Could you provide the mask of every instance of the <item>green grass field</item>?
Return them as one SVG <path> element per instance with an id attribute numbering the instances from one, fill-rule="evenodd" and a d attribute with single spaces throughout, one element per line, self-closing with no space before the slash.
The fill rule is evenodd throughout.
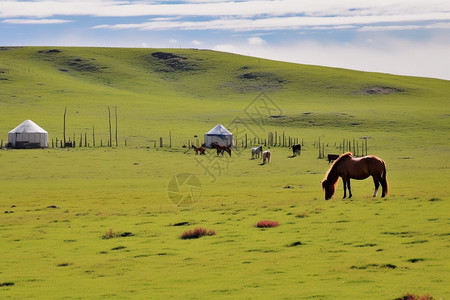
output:
<path id="1" fill-rule="evenodd" d="M 178 49 L 59 48 L 29 47 L 23 48 L 0 48 L 0 138 L 5 146 L 8 132 L 26 119 L 31 119 L 49 132 L 50 140 L 63 137 L 63 112 L 67 108 L 66 128 L 68 136 L 77 140 L 86 133 L 90 147 L 0 151 L 0 299 L 117 299 L 180 298 L 394 299 L 410 293 L 448 300 L 450 293 L 450 215 L 449 175 L 450 82 L 442 80 L 407 77 L 285 63 L 210 51 Z M 368 152 L 385 159 L 390 192 L 387 198 L 372 198 L 373 180 L 352 181 L 353 198 L 342 200 L 342 185 L 340 181 L 334 198 L 326 202 L 320 183 L 329 167 L 328 161 L 318 158 L 318 139 L 325 147 L 325 153 L 340 153 L 338 146 L 344 140 L 362 142 L 361 137 L 368 137 Z M 240 148 L 230 157 L 218 157 L 210 150 L 208 156 L 197 156 L 181 146 L 200 137 L 218 123 L 239 129 L 238 139 L 251 132 L 264 139 L 272 131 L 304 140 L 301 157 L 291 157 L 292 153 L 287 147 L 271 147 L 272 163 L 264 165 L 251 158 L 250 150 Z M 180 207 L 172 202 L 168 194 L 172 177 L 184 173 L 196 175 L 201 184 L 201 194 L 194 205 Z M 114 130 L 115 106 L 118 112 L 118 147 L 105 147 L 109 138 L 108 105 L 111 109 Z M 214 230 L 216 235 L 187 240 L 179 239 L 181 233 L 197 227 Z M 281 224 L 274 228 L 261 229 L 254 226 L 259 220 L 276 220 Z M 131 232 L 133 236 L 104 238 L 111 231 L 115 233 Z M 271 110 L 255 101 L 262 91 Z M 96 147 L 92 147 L 92 127 L 95 127 Z M 165 147 L 159 148 L 160 136 Z"/>

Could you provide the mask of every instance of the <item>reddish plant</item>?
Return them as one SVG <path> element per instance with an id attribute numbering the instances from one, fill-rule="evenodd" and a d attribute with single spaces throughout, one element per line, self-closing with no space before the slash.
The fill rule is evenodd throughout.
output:
<path id="1" fill-rule="evenodd" d="M 107 239 L 114 238 L 116 236 L 116 232 L 115 234 L 111 228 L 109 230 L 109 232 L 108 232 L 103 235 L 103 239 Z"/>
<path id="2" fill-rule="evenodd" d="M 213 230 L 208 230 L 204 228 L 202 228 L 198 227 L 200 228 L 196 228 L 193 230 L 188 230 L 184 232 L 183 233 L 180 237 L 182 239 L 195 239 L 199 238 L 203 236 L 211 236 L 216 234 L 217 233 Z"/>
<path id="3" fill-rule="evenodd" d="M 422 295 L 423 296 L 416 295 L 412 293 L 407 293 L 407 294 L 401 297 L 402 298 L 397 298 L 397 300 L 433 300 L 434 298 L 428 294 Z"/>
<path id="4" fill-rule="evenodd" d="M 264 228 L 275 227 L 279 226 L 279 222 L 275 221 L 267 220 L 261 220 L 263 221 L 259 221 L 256 225 L 256 227 L 260 228 Z"/>

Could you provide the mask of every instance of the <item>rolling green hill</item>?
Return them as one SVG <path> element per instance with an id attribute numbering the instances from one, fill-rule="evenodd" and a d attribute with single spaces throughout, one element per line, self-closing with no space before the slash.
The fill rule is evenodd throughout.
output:
<path id="1" fill-rule="evenodd" d="M 67 107 L 67 132 L 81 133 L 95 126 L 107 139 L 107 106 L 118 107 L 121 140 L 127 139 L 129 143 L 144 144 L 146 140 L 168 135 L 168 130 L 173 130 L 174 138 L 180 141 L 210 129 L 217 123 L 230 124 L 237 116 L 247 124 L 252 122 L 243 111 L 262 91 L 279 107 L 279 118 L 271 118 L 267 112 L 264 116 L 265 131 L 281 127 L 295 134 L 304 136 L 313 130 L 315 136 L 336 128 L 358 132 L 394 130 L 401 132 L 426 128 L 445 131 L 448 127 L 448 116 L 442 109 L 448 107 L 450 86 L 448 81 L 397 76 L 278 62 L 243 56 L 203 50 L 163 49 L 68 48 L 29 47 L 25 48 L 2 48 L 0 52 L 0 103 L 3 116 L 0 121 L 0 131 L 5 139 L 7 132 L 25 119 L 32 119 L 50 132 L 50 137 L 61 137 L 63 109 Z M 265 132 L 258 132 L 262 137 Z"/>
<path id="2" fill-rule="evenodd" d="M 0 149 L 0 299 L 206 299 L 215 298 L 238 299 L 395 299 L 411 293 L 445 299 L 450 295 L 449 219 L 450 81 L 407 77 L 287 63 L 203 50 L 34 47 L 1 47 L 0 52 L 0 137 L 5 145 L 9 131 L 26 119 L 31 119 L 48 131 L 50 140 L 61 139 L 63 134 L 63 113 L 67 107 L 66 126 L 68 137 L 86 136 L 91 147 L 59 148 L 28 150 Z M 352 181 L 353 198 L 342 200 L 341 182 L 333 199 L 326 202 L 319 183 L 330 166 L 326 160 L 318 158 L 319 140 L 323 154 L 343 152 L 342 143 L 361 153 L 361 143 L 368 141 L 368 152 L 386 160 L 389 195 L 385 198 L 373 198 L 373 180 Z M 201 142 L 203 134 L 220 122 L 237 134 L 239 150 L 222 158 L 210 150 L 206 156 L 196 156 L 191 149 L 181 148 L 189 142 Z M 275 133 L 299 139 L 303 143 L 301 156 L 293 157 L 288 147 L 271 146 L 272 163 L 263 165 L 259 159 L 251 159 L 250 149 L 242 149 L 242 139 L 246 133 L 250 144 L 260 143 Z M 170 198 L 173 179 L 186 174 L 196 176 L 201 185 L 196 187 L 197 203 L 183 207 Z M 216 235 L 190 240 L 179 239 L 183 232 L 197 227 L 215 231 Z M 111 110 L 113 131 L 117 113 L 119 146 L 105 147 L 109 136 L 108 106 Z M 260 220 L 277 220 L 281 226 L 263 229 L 254 226 Z M 180 194 L 190 196 L 193 190 L 181 184 Z M 164 147 L 159 147 L 159 137 L 164 139 Z M 92 146 L 95 127 L 96 147 Z"/>

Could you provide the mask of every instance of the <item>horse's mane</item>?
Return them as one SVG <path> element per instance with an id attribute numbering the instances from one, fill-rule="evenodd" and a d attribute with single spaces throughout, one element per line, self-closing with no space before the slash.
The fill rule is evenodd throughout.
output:
<path id="1" fill-rule="evenodd" d="M 344 159 L 348 158 L 352 158 L 353 156 L 351 152 L 347 152 L 339 156 L 339 158 L 335 160 L 330 168 L 327 172 L 325 178 L 327 180 L 331 180 L 330 175 L 335 174 L 336 172 L 337 167 L 339 166 Z M 338 177 L 337 175 L 334 179 L 333 177 L 333 183 L 336 183 L 338 179 Z"/>

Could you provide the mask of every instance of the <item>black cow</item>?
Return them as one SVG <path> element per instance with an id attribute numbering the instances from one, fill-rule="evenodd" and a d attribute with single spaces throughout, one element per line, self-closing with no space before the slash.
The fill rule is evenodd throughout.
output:
<path id="1" fill-rule="evenodd" d="M 299 156 L 301 153 L 301 146 L 300 144 L 296 144 L 292 146 L 293 156 L 296 156 L 297 152 Z"/>
<path id="2" fill-rule="evenodd" d="M 328 154 L 328 162 L 330 163 L 338 158 L 339 158 L 340 155 L 332 154 Z"/>

